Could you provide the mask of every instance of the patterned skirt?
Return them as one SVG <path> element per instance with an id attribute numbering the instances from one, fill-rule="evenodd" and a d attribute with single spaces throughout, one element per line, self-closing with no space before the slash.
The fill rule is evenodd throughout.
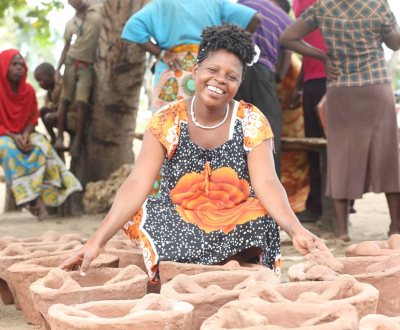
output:
<path id="1" fill-rule="evenodd" d="M 30 134 L 33 148 L 31 152 L 25 153 L 21 152 L 17 147 L 13 139 L 7 136 L 0 136 L 0 164 L 3 168 L 7 179 L 11 184 L 17 206 L 19 206 L 32 201 L 41 196 L 44 204 L 47 206 L 56 207 L 61 205 L 67 198 L 71 194 L 78 191 L 82 191 L 82 186 L 75 176 L 67 169 L 55 150 L 44 136 L 35 132 Z"/>
<path id="2" fill-rule="evenodd" d="M 169 70 L 167 64 L 162 61 L 158 61 L 155 68 L 155 89 L 152 104 L 152 112 L 155 113 L 164 106 L 175 101 L 193 96 L 195 92 L 195 85 L 192 76 L 192 70 L 197 57 L 198 45 L 181 45 L 174 48 L 174 52 L 179 56 L 182 64 L 182 70 L 174 71 Z"/>

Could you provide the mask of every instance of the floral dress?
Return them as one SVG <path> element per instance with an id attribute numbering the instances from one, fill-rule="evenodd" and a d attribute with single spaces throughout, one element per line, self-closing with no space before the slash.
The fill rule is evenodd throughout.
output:
<path id="1" fill-rule="evenodd" d="M 280 274 L 280 243 L 278 226 L 269 216 L 255 195 L 251 186 L 247 162 L 248 153 L 263 140 L 274 138 L 269 123 L 262 113 L 253 105 L 243 102 L 237 102 L 234 108 L 228 141 L 213 149 L 204 149 L 190 140 L 186 108 L 184 100 L 180 100 L 164 107 L 154 115 L 147 129 L 151 133 L 164 145 L 167 151 L 162 170 L 163 174 L 159 198 L 149 197 L 138 212 L 124 225 L 123 230 L 132 241 L 142 250 L 146 267 L 151 281 L 158 282 L 158 262 L 163 261 L 172 261 L 199 264 L 212 264 L 217 263 L 243 250 L 253 247 L 261 247 L 260 263 Z"/>

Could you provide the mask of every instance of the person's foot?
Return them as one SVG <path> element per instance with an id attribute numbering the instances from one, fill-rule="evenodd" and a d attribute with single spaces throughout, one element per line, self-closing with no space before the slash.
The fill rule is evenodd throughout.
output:
<path id="1" fill-rule="evenodd" d="M 296 215 L 301 223 L 313 222 L 317 222 L 319 220 L 319 216 L 316 214 L 312 212 L 307 209 L 305 209 L 305 210 L 296 214 Z"/>
<path id="2" fill-rule="evenodd" d="M 27 205 L 26 208 L 31 214 L 36 216 L 38 221 L 43 221 L 43 220 L 47 214 L 46 211 L 44 204 L 42 202 L 41 197 L 38 197 L 37 199 Z"/>
<path id="3" fill-rule="evenodd" d="M 325 239 L 330 240 L 341 240 L 345 242 L 349 242 L 351 240 L 349 236 L 347 235 L 349 234 L 342 234 L 336 235 L 338 234 L 333 234 L 329 236 Z"/>
<path id="4" fill-rule="evenodd" d="M 53 146 L 54 146 L 55 149 L 63 151 L 68 150 L 68 148 L 64 146 L 63 139 L 61 137 L 57 137 L 57 138 Z"/>
<path id="5" fill-rule="evenodd" d="M 81 139 L 75 137 L 73 141 L 71 146 L 70 151 L 71 158 L 77 159 L 78 157 L 79 159 L 80 153 L 81 143 Z"/>

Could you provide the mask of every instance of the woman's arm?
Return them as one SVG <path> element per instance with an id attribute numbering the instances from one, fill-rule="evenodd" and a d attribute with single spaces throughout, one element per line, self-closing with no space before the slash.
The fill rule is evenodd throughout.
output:
<path id="1" fill-rule="evenodd" d="M 251 183 L 257 197 L 267 212 L 275 221 L 291 238 L 296 249 L 303 255 L 323 251 L 330 252 L 322 241 L 303 227 L 298 220 L 290 207 L 286 193 L 277 176 L 274 165 L 271 142 L 270 140 L 266 140 L 251 150 L 248 156 L 248 165 Z"/>
<path id="2" fill-rule="evenodd" d="M 400 29 L 398 24 L 396 22 L 393 30 L 390 34 L 386 35 L 383 36 L 383 40 L 386 46 L 390 49 L 394 51 L 396 51 L 400 49 Z"/>
<path id="3" fill-rule="evenodd" d="M 254 33 L 255 31 L 261 23 L 261 18 L 259 13 L 256 13 L 252 18 L 249 23 L 246 29 L 246 31 L 251 32 L 249 33 Z"/>
<path id="4" fill-rule="evenodd" d="M 303 64 L 302 67 L 296 82 L 296 84 L 289 97 L 287 100 L 287 105 L 288 109 L 293 110 L 297 109 L 301 104 L 301 100 L 300 102 L 303 88 L 304 76 Z"/>
<path id="5" fill-rule="evenodd" d="M 338 68 L 334 67 L 332 61 L 328 55 L 322 51 L 308 44 L 302 40 L 303 37 L 312 32 L 312 30 L 304 19 L 300 17 L 291 24 L 282 34 L 279 40 L 280 44 L 285 47 L 294 51 L 302 55 L 322 61 L 325 65 L 328 80 L 334 81 L 337 80 L 340 75 L 340 71 Z"/>
<path id="6" fill-rule="evenodd" d="M 178 56 L 173 50 L 174 46 L 164 52 L 164 54 L 160 53 L 163 51 L 158 45 L 153 43 L 152 41 L 148 41 L 148 42 L 140 44 L 137 44 L 140 48 L 148 52 L 153 55 L 155 55 L 157 59 L 161 59 L 162 60 L 168 65 L 169 69 L 174 71 L 181 70 L 181 66 L 182 66 L 181 62 Z"/>
<path id="7" fill-rule="evenodd" d="M 280 83 L 285 77 L 290 66 L 292 54 L 293 54 L 292 51 L 291 51 L 284 50 L 279 52 L 279 54 L 275 72 L 275 79 L 276 83 Z"/>
<path id="8" fill-rule="evenodd" d="M 138 212 L 142 205 L 149 195 L 154 183 L 163 163 L 166 153 L 165 147 L 150 133 L 146 130 L 141 150 L 132 172 L 119 189 L 116 195 L 112 206 L 109 212 L 92 238 L 80 250 L 67 260 L 62 263 L 60 268 L 67 270 L 75 269 L 77 266 L 82 265 L 80 274 L 85 275 L 91 262 L 96 258 L 107 241 L 114 236 L 133 215 Z"/>

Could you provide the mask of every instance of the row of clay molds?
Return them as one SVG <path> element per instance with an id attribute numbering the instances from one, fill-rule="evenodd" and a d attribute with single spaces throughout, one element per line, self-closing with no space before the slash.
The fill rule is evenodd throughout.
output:
<path id="1" fill-rule="evenodd" d="M 16 289 L 16 293 L 26 322 L 34 324 L 42 324 L 42 319 L 39 313 L 35 309 L 29 288 L 32 283 L 45 276 L 53 269 L 58 268 L 61 263 L 72 255 L 72 253 L 54 256 L 32 259 L 15 264 L 8 268 L 10 275 L 11 285 Z M 118 258 L 114 256 L 102 254 L 91 263 L 91 268 L 107 267 L 112 268 L 118 268 Z"/>
<path id="2" fill-rule="evenodd" d="M 14 303 L 17 309 L 19 309 L 19 304 L 14 286 L 11 284 L 10 273 L 7 269 L 14 264 L 31 259 L 48 256 L 52 256 L 75 251 L 83 246 L 80 241 L 70 241 L 68 242 L 48 242 L 36 243 L 32 246 L 30 242 L 27 246 L 22 243 L 13 243 L 6 246 L 0 253 L 0 292 L 3 303 L 7 305 Z"/>
<path id="3" fill-rule="evenodd" d="M 159 267 L 160 281 L 162 285 L 170 281 L 177 276 L 181 274 L 190 275 L 194 275 L 208 272 L 219 271 L 245 270 L 252 271 L 256 271 L 266 269 L 264 266 L 253 264 L 240 264 L 236 261 L 231 261 L 223 265 L 209 265 L 191 264 L 181 263 L 169 261 L 161 261 Z"/>
<path id="4" fill-rule="evenodd" d="M 0 239 L 0 246 L 1 250 L 5 249 L 9 245 L 13 243 L 17 243 L 21 244 L 25 246 L 32 246 L 43 243 L 67 243 L 71 241 L 78 241 L 84 243 L 88 240 L 83 238 L 77 234 L 67 234 L 60 236 L 57 232 L 49 230 L 45 232 L 42 236 L 38 237 L 21 238 L 17 238 L 10 236 L 5 236 Z"/>
<path id="5" fill-rule="evenodd" d="M 68 272 L 58 269 L 53 269 L 44 277 L 33 283 L 30 288 L 36 310 L 42 315 L 47 323 L 50 323 L 48 319 L 48 309 L 55 304 L 63 304 L 67 306 L 97 301 L 114 300 L 126 300 L 139 299 L 147 294 L 147 289 L 148 275 L 136 266 L 129 266 L 125 268 L 99 268 L 91 269 L 84 278 L 78 271 Z M 45 328 L 49 329 L 47 324 Z"/>
<path id="6" fill-rule="evenodd" d="M 51 330 L 108 330 L 112 329 L 125 330 L 190 330 L 191 326 L 193 306 L 188 303 L 172 300 L 157 294 L 150 294 L 139 300 L 115 301 L 104 301 L 94 302 L 73 306 L 67 306 L 59 304 L 54 305 L 49 309 L 50 321 Z"/>

